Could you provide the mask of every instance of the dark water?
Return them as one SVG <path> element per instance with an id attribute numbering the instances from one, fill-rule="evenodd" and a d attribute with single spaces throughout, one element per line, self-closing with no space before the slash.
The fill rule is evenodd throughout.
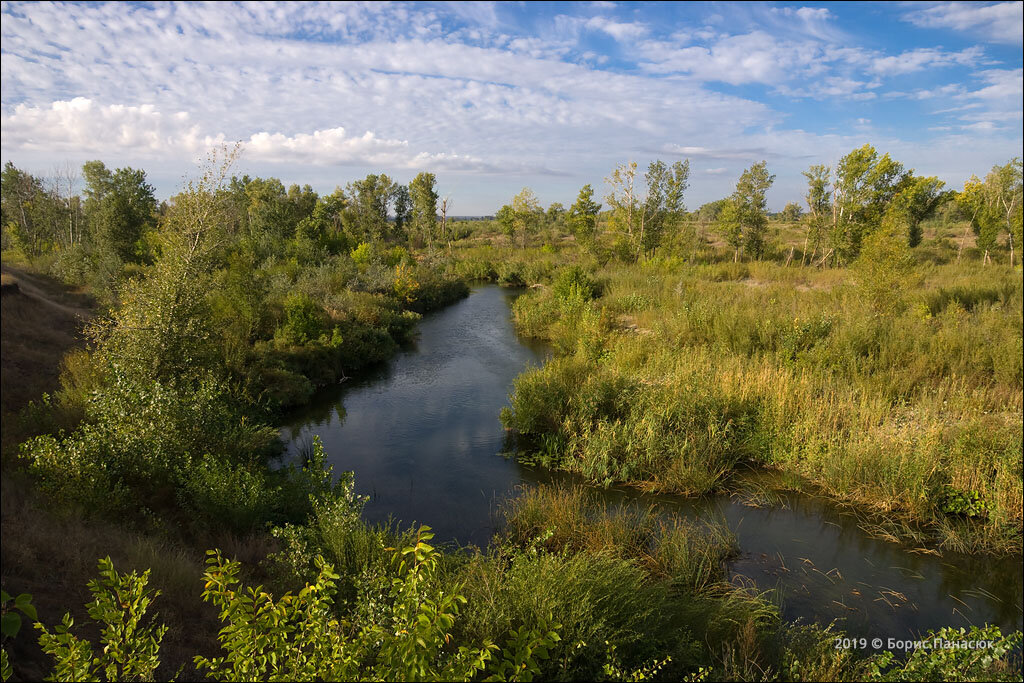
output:
<path id="1" fill-rule="evenodd" d="M 418 341 L 377 372 L 324 394 L 282 431 L 292 452 L 318 434 L 336 470 L 354 470 L 357 490 L 371 497 L 364 514 L 371 523 L 393 518 L 404 524 L 426 523 L 433 527 L 438 539 L 485 546 L 494 532 L 500 502 L 523 486 L 573 478 L 522 465 L 499 454 L 505 450 L 505 434 L 498 417 L 516 377 L 528 366 L 542 363 L 546 351 L 516 336 L 507 306 L 517 294 L 491 285 L 477 288 L 467 299 L 420 321 Z M 946 553 L 941 557 L 913 552 L 870 536 L 858 527 L 857 520 L 826 500 L 800 494 L 779 494 L 770 507 L 753 507 L 733 498 L 690 499 L 613 489 L 604 493 L 610 502 L 653 503 L 670 513 L 723 522 L 736 534 L 741 554 L 730 566 L 733 580 L 773 594 L 787 620 L 800 618 L 825 624 L 835 620 L 852 636 L 904 638 L 937 627 L 995 623 L 1005 630 L 1022 628 L 1022 561 L 1019 556 L 997 559 Z"/>
<path id="2" fill-rule="evenodd" d="M 515 377 L 531 364 L 539 366 L 546 357 L 543 347 L 529 345 L 515 334 L 509 315 L 509 304 L 516 294 L 496 286 L 478 287 L 468 298 L 420 321 L 418 341 L 372 375 L 345 383 L 284 430 L 291 449 L 318 434 L 336 470 L 354 470 L 357 492 L 371 496 L 364 515 L 372 523 L 392 516 L 406 524 L 427 523 L 439 538 L 485 546 L 493 533 L 492 518 L 496 500 L 505 497 L 524 480 L 524 467 L 502 455 L 505 434 L 499 418 Z"/>

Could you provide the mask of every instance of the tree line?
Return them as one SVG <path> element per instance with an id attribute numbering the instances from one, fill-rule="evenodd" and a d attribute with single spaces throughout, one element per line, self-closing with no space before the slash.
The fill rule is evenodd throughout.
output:
<path id="1" fill-rule="evenodd" d="M 733 257 L 763 258 L 768 244 L 770 216 L 798 225 L 803 235 L 802 262 L 838 266 L 854 261 L 866 237 L 884 226 L 914 248 L 923 238 L 922 223 L 943 207 L 950 207 L 967 225 L 959 246 L 960 254 L 971 230 L 986 263 L 1004 238 L 1012 265 L 1021 236 L 1021 158 L 993 167 L 983 180 L 973 175 L 960 191 L 950 190 L 936 176 L 922 176 L 868 144 L 843 156 L 834 167 L 818 163 L 806 169 L 805 209 L 791 201 L 778 215 L 768 213 L 766 195 L 776 179 L 763 160 L 743 170 L 731 195 L 688 212 L 684 203 L 690 175 L 689 161 L 651 162 L 642 176 L 636 161 L 618 165 L 606 179 L 605 207 L 596 201 L 593 185 L 585 184 L 568 210 L 558 201 L 545 210 L 531 188 L 524 188 L 496 212 L 495 221 L 501 232 L 524 249 L 537 234 L 572 235 L 585 250 L 629 261 L 654 254 L 666 241 L 694 248 L 700 227 L 710 227 L 733 251 Z M 157 246 L 151 242 L 159 218 L 167 213 L 169 202 L 158 202 L 144 171 L 127 167 L 109 170 L 102 161 L 88 161 L 78 173 L 67 168 L 49 178 L 32 175 L 8 162 L 2 171 L 2 217 L 4 248 L 19 247 L 28 257 L 59 253 L 68 279 L 81 279 L 86 272 L 110 278 L 127 264 L 151 262 Z M 232 231 L 260 245 L 295 239 L 300 248 L 322 248 L 335 253 L 366 243 L 392 242 L 430 248 L 452 243 L 458 236 L 449 215 L 451 199 L 439 197 L 434 173 L 421 172 L 407 186 L 382 173 L 355 180 L 329 194 L 319 195 L 308 185 L 286 187 L 278 178 L 233 177 L 223 191 L 231 210 L 228 220 Z M 80 179 L 85 187 L 80 195 L 74 191 Z"/>
<path id="2" fill-rule="evenodd" d="M 765 160 L 755 163 L 742 172 L 731 195 L 688 212 L 682 199 L 689 186 L 689 160 L 668 164 L 657 159 L 641 177 L 636 161 L 618 165 L 606 179 L 606 209 L 594 200 L 594 187 L 585 184 L 568 212 L 555 203 L 545 213 L 531 189 L 524 188 L 495 215 L 501 230 L 522 247 L 545 226 L 564 227 L 586 249 L 597 252 L 602 245 L 607 254 L 631 261 L 654 254 L 666 241 L 693 247 L 699 226 L 711 227 L 733 251 L 733 258 L 763 258 L 768 245 L 769 217 L 798 225 L 803 235 L 802 262 L 838 266 L 852 262 L 860 254 L 865 238 L 884 227 L 913 249 L 923 240 L 923 223 L 947 205 L 968 224 L 960 244 L 960 253 L 969 231 L 973 231 L 986 262 L 1005 234 L 1011 265 L 1021 239 L 1021 158 L 993 167 L 983 181 L 972 175 L 961 191 L 945 189 L 945 183 L 934 176 L 922 176 L 868 144 L 845 155 L 834 167 L 818 163 L 802 173 L 807 180 L 806 209 L 790 201 L 779 214 L 768 212 L 766 195 L 777 177 L 769 171 Z"/>

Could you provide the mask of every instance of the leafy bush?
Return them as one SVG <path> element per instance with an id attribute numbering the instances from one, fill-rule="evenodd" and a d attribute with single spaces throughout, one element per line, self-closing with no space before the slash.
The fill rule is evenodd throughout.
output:
<path id="1" fill-rule="evenodd" d="M 295 292 L 288 295 L 284 303 L 284 320 L 275 334 L 287 343 L 298 345 L 308 344 L 320 338 L 324 332 L 323 314 L 320 306 L 307 295 L 299 292 Z"/>
<path id="2" fill-rule="evenodd" d="M 580 266 L 574 265 L 560 271 L 553 283 L 552 287 L 554 295 L 561 302 L 576 300 L 588 301 L 598 296 L 598 289 L 596 284 Z"/>
<path id="3" fill-rule="evenodd" d="M 100 680 L 101 673 L 107 681 L 134 680 L 155 680 L 155 673 L 159 665 L 159 649 L 167 627 L 146 619 L 146 614 L 153 601 L 161 593 L 147 589 L 150 572 L 125 574 L 117 574 L 109 557 L 99 561 L 100 579 L 88 583 L 95 600 L 86 606 L 90 617 L 102 627 L 100 642 L 104 647 L 95 656 L 90 642 L 80 639 L 71 633 L 74 622 L 69 613 L 64 615 L 61 625 L 55 626 L 53 634 L 42 623 L 35 623 L 41 633 L 39 641 L 43 651 L 54 658 L 55 668 L 51 680 L 62 681 Z"/>
<path id="4" fill-rule="evenodd" d="M 948 627 L 935 631 L 930 631 L 919 641 L 923 647 L 916 647 L 905 660 L 899 661 L 894 653 L 888 651 L 876 657 L 869 663 L 868 680 L 895 681 L 1004 681 L 1020 680 L 1020 670 L 1006 666 L 1006 658 L 1015 651 L 1019 653 L 1022 641 L 1022 633 L 1017 631 L 1005 636 L 997 626 L 978 627 L 973 626 L 969 629 Z"/>
<path id="5" fill-rule="evenodd" d="M 361 266 L 369 264 L 374 257 L 374 251 L 372 243 L 362 242 L 354 249 L 350 253 L 351 260 Z"/>

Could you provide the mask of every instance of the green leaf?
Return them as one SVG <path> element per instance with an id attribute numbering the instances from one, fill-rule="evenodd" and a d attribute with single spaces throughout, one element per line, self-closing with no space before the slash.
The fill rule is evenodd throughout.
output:
<path id="1" fill-rule="evenodd" d="M 4 613 L 0 621 L 0 632 L 7 637 L 15 637 L 19 632 L 21 625 L 21 617 L 16 613 L 12 612 Z"/>

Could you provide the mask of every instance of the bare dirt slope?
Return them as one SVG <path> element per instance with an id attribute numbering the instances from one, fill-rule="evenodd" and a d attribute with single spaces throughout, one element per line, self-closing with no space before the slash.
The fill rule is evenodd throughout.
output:
<path id="1" fill-rule="evenodd" d="M 3 286 L 0 301 L 0 404 L 4 421 L 44 392 L 51 392 L 57 387 L 62 357 L 70 350 L 83 345 L 82 327 L 93 315 L 91 298 L 45 276 L 30 273 L 3 262 L 0 266 Z"/>

